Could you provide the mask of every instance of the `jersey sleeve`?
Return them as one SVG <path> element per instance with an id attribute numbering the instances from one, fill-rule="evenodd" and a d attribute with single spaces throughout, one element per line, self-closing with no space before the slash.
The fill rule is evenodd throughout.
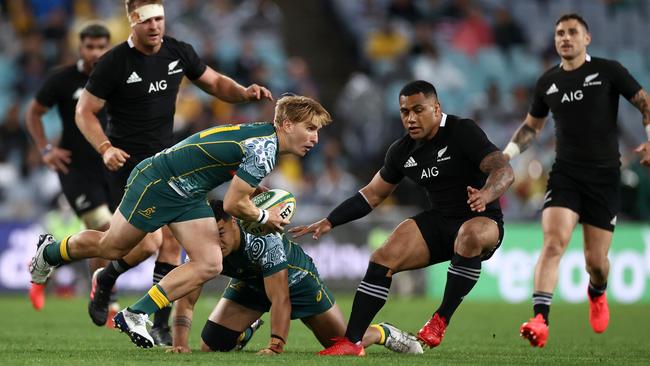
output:
<path id="1" fill-rule="evenodd" d="M 401 181 L 404 176 L 403 172 L 400 170 L 398 161 L 399 157 L 397 144 L 402 140 L 398 140 L 391 145 L 388 150 L 385 157 L 384 166 L 380 170 L 380 176 L 387 182 L 391 184 L 397 184 Z"/>
<path id="2" fill-rule="evenodd" d="M 35 98 L 38 103 L 51 109 L 55 104 L 56 106 L 58 100 L 58 96 L 61 94 L 58 88 L 61 83 L 60 76 L 59 78 L 60 73 L 54 72 L 48 76 L 43 84 L 37 92 Z"/>
<path id="3" fill-rule="evenodd" d="M 273 138 L 252 138 L 243 142 L 242 146 L 244 150 L 244 157 L 237 170 L 236 175 L 253 187 L 258 186 L 263 178 L 271 172 L 275 164 L 277 149 L 277 144 Z"/>
<path id="4" fill-rule="evenodd" d="M 179 42 L 182 50 L 185 63 L 184 67 L 185 69 L 185 75 L 191 80 L 195 80 L 202 76 L 205 71 L 207 67 L 203 61 L 199 57 L 192 45 L 183 42 Z"/>
<path id="5" fill-rule="evenodd" d="M 118 65 L 119 61 L 114 57 L 114 53 L 109 51 L 95 64 L 87 82 L 85 89 L 93 95 L 99 98 L 106 100 L 111 93 L 116 88 L 118 80 L 120 80 L 121 69 Z"/>
<path id="6" fill-rule="evenodd" d="M 246 233 L 246 251 L 247 255 L 251 261 L 260 266 L 263 277 L 267 277 L 284 269 L 288 268 L 288 263 L 281 234 L 277 233 L 273 233 L 262 236 L 256 236 Z"/>
<path id="7" fill-rule="evenodd" d="M 533 96 L 531 106 L 529 111 L 530 115 L 536 118 L 543 118 L 547 116 L 549 112 L 549 106 L 545 103 L 544 98 L 544 91 L 543 87 L 542 78 L 539 78 L 537 82 L 535 87 Z"/>
<path id="8" fill-rule="evenodd" d="M 474 121 L 467 119 L 461 120 L 455 132 L 455 136 L 457 137 L 464 154 L 477 166 L 479 166 L 482 160 L 491 153 L 499 150 L 488 138 L 484 132 Z"/>
<path id="9" fill-rule="evenodd" d="M 611 65 L 611 74 L 612 82 L 617 91 L 628 100 L 638 93 L 642 88 L 638 82 L 629 72 L 623 65 L 616 61 L 612 61 L 610 65 Z"/>

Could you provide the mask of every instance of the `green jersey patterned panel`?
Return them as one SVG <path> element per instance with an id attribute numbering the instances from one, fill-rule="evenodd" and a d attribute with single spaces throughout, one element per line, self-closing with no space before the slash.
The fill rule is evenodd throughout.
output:
<path id="1" fill-rule="evenodd" d="M 288 268 L 288 280 L 290 288 L 297 284 L 307 276 L 318 278 L 318 273 L 312 260 L 299 245 L 288 239 L 285 234 L 273 233 L 263 236 L 256 236 L 240 230 L 242 244 L 239 249 L 224 258 L 222 273 L 227 276 L 245 281 L 250 285 L 263 289 L 263 278 L 271 275 L 283 269 Z"/>
<path id="2" fill-rule="evenodd" d="M 206 195 L 209 191 L 237 175 L 252 186 L 256 186 L 274 168 L 278 152 L 278 142 L 274 126 L 270 123 L 253 123 L 237 125 L 222 125 L 196 133 L 170 148 L 164 150 L 155 155 L 152 160 L 152 165 L 161 174 L 163 179 L 180 195 L 184 197 L 194 197 Z"/>

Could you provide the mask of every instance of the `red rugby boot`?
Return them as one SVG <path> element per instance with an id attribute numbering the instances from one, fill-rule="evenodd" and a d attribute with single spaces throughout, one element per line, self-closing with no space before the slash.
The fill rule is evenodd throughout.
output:
<path id="1" fill-rule="evenodd" d="M 438 313 L 435 313 L 433 317 L 421 328 L 416 337 L 423 342 L 431 348 L 437 347 L 441 343 L 443 338 L 445 334 L 447 324 L 445 318 L 440 316 Z"/>
<path id="2" fill-rule="evenodd" d="M 590 324 L 595 333 L 603 333 L 607 329 L 609 321 L 609 310 L 608 303 L 606 297 L 606 293 L 602 293 L 604 294 L 592 299 L 588 294 L 589 304 L 589 318 Z"/>
<path id="3" fill-rule="evenodd" d="M 365 356 L 365 352 L 364 348 L 360 343 L 356 344 L 351 342 L 348 338 L 344 337 L 335 338 L 336 343 L 329 347 L 319 352 L 318 355 L 331 356 Z"/>
<path id="4" fill-rule="evenodd" d="M 548 326 L 545 321 L 541 314 L 537 314 L 534 318 L 532 318 L 527 322 L 523 323 L 520 329 L 520 336 L 528 340 L 533 347 L 544 347 L 548 337 Z"/>

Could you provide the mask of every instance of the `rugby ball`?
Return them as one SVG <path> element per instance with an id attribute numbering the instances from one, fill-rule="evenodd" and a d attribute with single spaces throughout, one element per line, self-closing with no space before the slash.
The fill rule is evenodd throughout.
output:
<path id="1" fill-rule="evenodd" d="M 280 205 L 285 204 L 281 212 L 280 211 L 280 216 L 289 220 L 294 216 L 296 208 L 296 200 L 293 194 L 287 191 L 280 189 L 273 189 L 261 193 L 252 198 L 252 202 L 259 208 L 267 210 Z M 244 230 L 255 235 L 265 235 L 266 233 L 264 226 L 256 222 L 242 221 L 241 225 Z"/>

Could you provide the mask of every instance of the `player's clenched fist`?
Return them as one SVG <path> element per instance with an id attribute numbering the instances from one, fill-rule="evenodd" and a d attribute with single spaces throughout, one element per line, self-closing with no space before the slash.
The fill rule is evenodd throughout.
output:
<path id="1" fill-rule="evenodd" d="M 115 171 L 123 167 L 130 155 L 124 151 L 118 148 L 111 146 L 102 154 L 102 158 L 104 163 L 109 170 Z"/>

